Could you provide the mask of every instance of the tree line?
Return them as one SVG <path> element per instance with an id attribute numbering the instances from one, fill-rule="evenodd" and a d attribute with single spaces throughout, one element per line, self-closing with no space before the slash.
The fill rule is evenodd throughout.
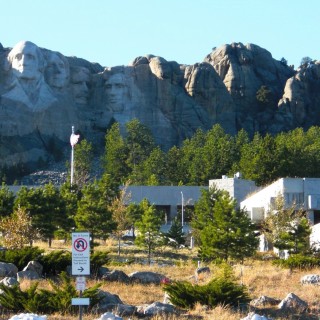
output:
<path id="1" fill-rule="evenodd" d="M 280 133 L 274 136 L 270 134 L 262 135 L 257 133 L 251 138 L 243 129 L 234 136 L 227 134 L 219 124 L 215 125 L 208 131 L 198 130 L 190 139 L 185 139 L 181 146 L 174 146 L 165 152 L 160 146 L 156 145 L 149 130 L 137 120 L 133 120 L 127 124 L 127 132 L 125 136 L 121 135 L 119 125 L 115 122 L 106 135 L 105 153 L 103 158 L 104 172 L 109 173 L 120 184 L 130 180 L 133 185 L 188 185 L 207 186 L 210 179 L 218 179 L 225 175 L 232 176 L 237 172 L 241 172 L 243 178 L 255 181 L 257 185 L 266 185 L 282 177 L 320 177 L 320 128 L 315 126 L 305 131 L 301 127 L 288 132 Z"/>

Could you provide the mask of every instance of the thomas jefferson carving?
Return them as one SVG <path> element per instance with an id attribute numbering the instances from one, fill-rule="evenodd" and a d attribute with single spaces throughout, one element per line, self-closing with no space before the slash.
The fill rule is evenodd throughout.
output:
<path id="1" fill-rule="evenodd" d="M 49 52 L 49 51 L 45 54 L 47 62 L 47 65 L 45 69 L 45 78 L 47 83 L 52 87 L 59 90 L 67 86 L 69 81 L 70 75 L 69 64 L 66 58 L 61 54 L 57 52 Z"/>

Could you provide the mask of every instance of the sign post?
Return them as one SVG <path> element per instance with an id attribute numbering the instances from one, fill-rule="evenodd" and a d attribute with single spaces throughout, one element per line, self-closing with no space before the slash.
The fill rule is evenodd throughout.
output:
<path id="1" fill-rule="evenodd" d="M 79 305 L 79 320 L 83 319 L 82 318 L 82 305 L 89 305 L 89 299 L 82 298 L 82 293 L 85 289 L 85 276 L 90 274 L 90 232 L 73 232 L 72 235 L 72 276 L 78 276 L 77 279 L 76 285 L 79 292 L 79 298 L 72 299 L 72 305 Z"/>

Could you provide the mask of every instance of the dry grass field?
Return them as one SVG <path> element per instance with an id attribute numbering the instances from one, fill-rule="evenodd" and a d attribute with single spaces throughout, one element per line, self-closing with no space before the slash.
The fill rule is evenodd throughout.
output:
<path id="1" fill-rule="evenodd" d="M 223 320 L 238 320 L 245 317 L 249 312 L 254 311 L 258 314 L 267 316 L 273 319 L 320 319 L 320 286 L 300 285 L 300 279 L 303 275 L 312 273 L 320 274 L 319 269 L 305 271 L 299 270 L 291 271 L 276 267 L 269 261 L 264 261 L 260 259 L 253 259 L 246 261 L 243 265 L 237 264 L 233 265 L 234 272 L 239 282 L 247 286 L 252 300 L 263 295 L 282 300 L 291 292 L 295 294 L 309 304 L 309 310 L 303 314 L 296 314 L 292 313 L 284 314 L 278 310 L 276 306 L 267 306 L 257 309 L 250 307 L 246 310 L 238 311 L 222 305 L 209 310 L 204 306 L 198 305 L 192 310 L 188 310 L 179 316 L 169 316 L 165 318 L 169 320 L 192 319 L 199 319 L 199 315 L 204 320 L 214 319 Z M 136 271 L 151 271 L 160 273 L 173 280 L 185 280 L 196 283 L 194 275 L 197 265 L 196 250 L 183 249 L 178 251 L 174 251 L 167 249 L 157 253 L 153 258 L 152 265 L 143 264 L 145 257 L 144 253 L 133 246 L 122 247 L 121 257 L 116 256 L 116 243 L 110 240 L 96 249 L 108 251 L 111 260 L 108 266 L 110 270 L 117 269 L 129 274 Z M 125 284 L 110 282 L 102 282 L 101 289 L 120 296 L 123 303 L 138 306 L 152 303 L 156 301 L 163 302 L 164 294 L 162 287 L 157 285 Z M 211 275 L 197 279 L 197 284 L 205 284 L 218 271 L 219 267 L 210 263 Z M 50 315 L 47 320 L 72 320 L 79 319 L 79 315 L 74 317 L 57 315 Z M 83 320 L 99 319 L 99 315 L 84 314 Z M 52 249 L 68 249 L 68 246 L 55 242 Z M 95 284 L 97 280 L 87 280 L 87 288 Z M 134 259 L 140 263 L 125 264 L 124 261 L 131 261 Z M 46 287 L 45 279 L 40 285 Z M 153 317 L 153 319 L 165 319 L 162 317 Z M 29 284 L 23 282 L 23 287 Z M 45 247 L 42 243 L 37 246 Z"/>

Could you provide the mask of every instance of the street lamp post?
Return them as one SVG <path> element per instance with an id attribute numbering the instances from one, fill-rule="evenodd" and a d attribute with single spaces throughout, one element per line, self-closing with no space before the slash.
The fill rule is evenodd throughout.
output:
<path id="1" fill-rule="evenodd" d="M 182 234 L 184 230 L 183 231 L 184 225 L 184 198 L 182 190 L 181 192 L 181 201 L 182 207 L 181 214 L 182 230 Z"/>
<path id="2" fill-rule="evenodd" d="M 78 141 L 80 135 L 76 135 L 74 132 L 74 126 L 72 126 L 72 133 L 70 137 L 71 151 L 71 176 L 70 183 L 72 187 L 73 182 L 74 170 L 74 147 L 75 145 Z"/>

